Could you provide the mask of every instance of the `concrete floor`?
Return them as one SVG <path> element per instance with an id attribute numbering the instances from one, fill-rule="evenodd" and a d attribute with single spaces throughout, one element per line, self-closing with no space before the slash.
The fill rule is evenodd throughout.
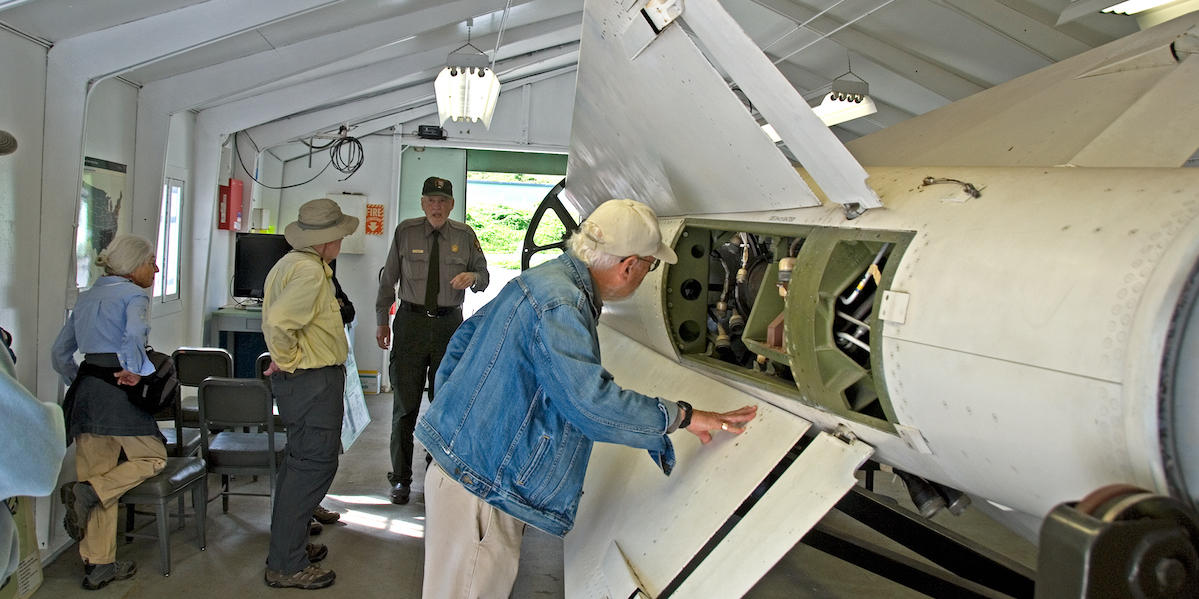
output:
<path id="1" fill-rule="evenodd" d="M 367 395 L 372 422 L 341 460 L 338 472 L 323 506 L 343 514 L 339 524 L 329 525 L 313 541 L 327 544 L 330 556 L 321 564 L 337 572 L 337 582 L 322 594 L 366 599 L 375 598 L 420 597 L 423 571 L 424 453 L 418 448 L 412 502 L 401 507 L 388 502 L 388 485 L 391 394 Z M 33 599 L 81 597 L 100 599 L 107 597 L 152 598 L 295 596 L 303 591 L 271 589 L 262 582 L 269 538 L 269 511 L 266 497 L 231 497 L 229 513 L 222 514 L 219 500 L 208 504 L 207 549 L 201 552 L 196 545 L 193 525 L 172 533 L 172 573 L 168 578 L 160 575 L 156 540 L 136 539 L 130 544 L 118 543 L 118 559 L 134 559 L 140 572 L 130 580 L 114 582 L 96 592 L 81 589 L 82 563 L 74 544 L 44 569 L 45 581 Z M 513 597 L 562 597 L 562 540 L 530 528 L 522 547 L 521 569 Z M 253 481 L 234 481 L 239 490 L 267 490 L 266 480 Z M 210 478 L 209 496 L 216 494 L 217 478 Z"/>
<path id="2" fill-rule="evenodd" d="M 313 541 L 327 544 L 330 553 L 323 565 L 336 571 L 339 578 L 325 595 L 388 598 L 420 596 L 423 567 L 423 450 L 418 449 L 412 502 L 404 506 L 391 505 L 387 498 L 388 447 L 391 394 L 367 395 L 372 421 L 358 441 L 342 456 L 337 476 L 323 506 L 342 513 L 341 523 L 329 526 Z M 206 552 L 196 548 L 193 526 L 172 533 L 172 575 L 160 576 L 156 541 L 145 539 L 118 545 L 118 559 L 136 559 L 140 572 L 131 580 L 115 582 L 97 592 L 81 590 L 82 563 L 73 544 L 44 569 L 45 582 L 34 598 L 105 597 L 152 598 L 294 596 L 302 591 L 269 589 L 262 581 L 269 536 L 269 512 L 266 498 L 233 496 L 228 514 L 221 513 L 219 500 L 209 503 Z M 790 598 L 848 599 L 862 597 L 910 598 L 923 596 L 800 544 L 746 595 L 757 599 Z M 512 597 L 563 597 L 562 541 L 529 527 L 522 549 L 521 568 Z M 989 546 L 1026 565 L 1035 565 L 1035 548 L 973 509 L 961 517 L 939 514 L 934 520 L 974 539 L 987 539 Z M 898 480 L 882 473 L 875 478 L 878 492 L 895 495 L 910 508 Z M 235 485 L 246 490 L 266 490 L 267 482 L 235 481 Z M 835 513 L 824 522 L 853 529 L 855 523 Z M 856 530 L 879 544 L 889 543 L 879 535 Z M 216 491 L 215 477 L 210 484 L 210 495 Z"/>

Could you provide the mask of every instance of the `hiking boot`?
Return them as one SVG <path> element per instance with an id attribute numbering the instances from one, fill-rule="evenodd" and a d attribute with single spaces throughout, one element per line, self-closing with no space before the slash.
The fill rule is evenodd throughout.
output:
<path id="1" fill-rule="evenodd" d="M 322 524 L 331 524 L 340 520 L 341 514 L 327 509 L 319 505 L 314 509 L 313 516 L 316 521 Z"/>
<path id="2" fill-rule="evenodd" d="M 323 525 L 319 522 L 315 520 L 310 520 L 308 524 L 308 531 L 309 535 L 314 536 L 321 534 L 323 530 Z"/>
<path id="3" fill-rule="evenodd" d="M 394 504 L 401 505 L 408 504 L 410 497 L 410 484 L 396 483 L 390 493 L 390 501 Z"/>
<path id="4" fill-rule="evenodd" d="M 88 482 L 68 482 L 60 487 L 60 498 L 65 508 L 64 527 L 71 538 L 77 541 L 84 539 L 90 511 L 101 503 L 93 488 Z"/>
<path id="5" fill-rule="evenodd" d="M 326 558 L 328 554 L 327 545 L 310 543 L 306 545 L 306 554 L 310 563 L 316 563 Z"/>
<path id="6" fill-rule="evenodd" d="M 107 564 L 85 564 L 85 576 L 82 581 L 82 588 L 89 590 L 98 590 L 114 580 L 124 580 L 133 576 L 137 570 L 136 563 L 132 561 L 117 561 Z"/>
<path id="7" fill-rule="evenodd" d="M 268 569 L 265 571 L 264 580 L 267 585 L 274 588 L 295 588 L 309 590 L 324 588 L 333 584 L 336 576 L 332 570 L 325 570 L 312 563 L 301 571 L 290 574 Z"/>

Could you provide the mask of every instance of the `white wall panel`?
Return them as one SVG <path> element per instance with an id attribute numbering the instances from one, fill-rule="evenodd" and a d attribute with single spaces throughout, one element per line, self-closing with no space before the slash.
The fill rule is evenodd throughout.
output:
<path id="1" fill-rule="evenodd" d="M 299 206 L 307 201 L 337 193 L 361 193 L 368 203 L 383 204 L 385 217 L 384 236 L 366 236 L 364 254 L 342 254 L 337 261 L 337 277 L 344 290 L 354 304 L 357 312 L 357 326 L 355 330 L 354 347 L 355 357 L 361 369 L 374 369 L 379 366 L 381 352 L 375 342 L 374 302 L 378 287 L 376 274 L 385 261 L 395 224 L 396 201 L 392 197 L 392 180 L 398 168 L 399 160 L 394 154 L 391 136 L 376 135 L 362 138 L 365 159 L 362 166 L 349 180 L 341 181 L 346 175 L 332 168 L 311 183 L 281 191 L 277 219 L 277 232 L 296 219 Z M 314 156 L 313 168 L 309 170 L 306 158 L 286 162 L 283 167 L 283 185 L 292 184 L 309 179 L 327 163 L 327 151 Z"/>
<path id="2" fill-rule="evenodd" d="M 17 137 L 18 147 L 16 153 L 0 158 L 0 325 L 14 334 L 14 348 L 18 355 L 17 374 L 22 383 L 33 388 L 38 349 L 33 314 L 37 313 L 38 227 L 42 150 L 41 135 L 44 101 L 46 49 L 0 29 L 0 81 L 13 82 L 0 85 L 0 128 Z"/>

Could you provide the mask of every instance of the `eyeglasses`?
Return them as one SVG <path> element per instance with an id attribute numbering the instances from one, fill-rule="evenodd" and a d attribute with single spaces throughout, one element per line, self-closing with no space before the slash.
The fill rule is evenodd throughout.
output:
<path id="1" fill-rule="evenodd" d="M 638 256 L 627 256 L 623 259 L 627 259 L 629 257 L 636 257 L 639 261 L 643 261 L 651 265 L 646 272 L 653 272 L 660 266 L 661 260 L 656 258 L 650 258 Z"/>

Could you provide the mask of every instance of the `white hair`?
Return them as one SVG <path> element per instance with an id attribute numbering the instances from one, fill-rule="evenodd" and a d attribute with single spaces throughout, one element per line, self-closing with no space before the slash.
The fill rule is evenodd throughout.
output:
<path id="1" fill-rule="evenodd" d="M 613 267 L 626 257 L 624 256 L 617 256 L 598 249 L 596 232 L 599 226 L 585 220 L 567 241 L 568 251 L 591 269 L 602 270 Z"/>
<path id="2" fill-rule="evenodd" d="M 122 276 L 130 274 L 139 267 L 151 261 L 154 257 L 155 248 L 151 242 L 139 236 L 122 234 L 116 236 L 96 258 L 96 265 L 104 268 L 106 274 Z"/>

